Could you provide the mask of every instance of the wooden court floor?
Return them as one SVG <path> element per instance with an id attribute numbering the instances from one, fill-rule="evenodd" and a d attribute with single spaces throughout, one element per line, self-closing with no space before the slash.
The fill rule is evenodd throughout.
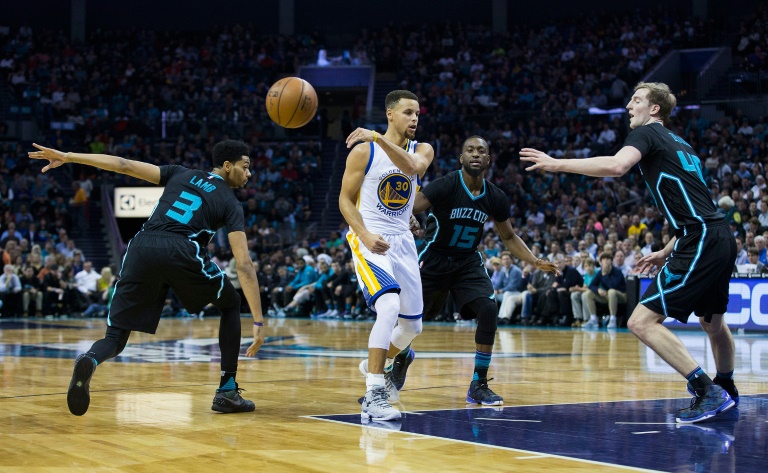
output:
<path id="1" fill-rule="evenodd" d="M 474 325 L 428 324 L 413 346 L 417 352 L 398 406 L 406 413 L 402 423 L 361 427 L 357 399 L 364 394 L 364 380 L 357 367 L 364 354 L 371 322 L 267 319 L 267 342 L 255 359 L 241 357 L 237 381 L 257 407 L 254 413 L 223 415 L 209 410 L 219 376 L 217 339 L 218 319 L 208 319 L 162 319 L 157 335 L 134 333 L 121 357 L 99 366 L 91 383 L 91 408 L 82 418 L 70 415 L 65 398 L 75 356 L 104 335 L 104 319 L 50 320 L 0 320 L 0 472 L 33 471 L 203 472 L 227 469 L 273 472 L 313 471 L 322 472 L 454 472 L 748 471 L 768 456 L 768 335 L 737 335 L 736 373 L 743 404 L 730 420 L 682 430 L 669 417 L 690 402 L 681 378 L 626 331 L 502 327 L 498 333 L 490 372 L 492 388 L 506 400 L 504 409 L 484 409 L 464 403 L 473 365 Z M 699 331 L 677 332 L 708 373 L 715 370 L 706 339 Z M 633 455 L 657 456 L 659 461 L 635 461 Z M 243 318 L 243 336 L 250 334 L 250 319 Z M 251 340 L 243 338 L 243 353 Z"/>

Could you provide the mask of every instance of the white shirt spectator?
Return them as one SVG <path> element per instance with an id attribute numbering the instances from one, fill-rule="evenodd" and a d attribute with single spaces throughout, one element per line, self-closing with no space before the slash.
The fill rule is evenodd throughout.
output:
<path id="1" fill-rule="evenodd" d="M 600 134 L 598 138 L 598 143 L 603 144 L 613 144 L 616 140 L 616 135 L 615 131 L 609 128 L 605 128 Z"/>
<path id="2" fill-rule="evenodd" d="M 762 175 L 756 175 L 755 180 L 756 184 L 751 188 L 752 194 L 755 199 L 759 199 L 760 191 L 767 187 L 765 179 Z"/>
<path id="3" fill-rule="evenodd" d="M 77 288 L 81 293 L 86 294 L 90 292 L 96 292 L 97 288 L 97 281 L 100 279 L 101 275 L 92 268 L 92 264 L 89 262 L 85 262 L 83 270 L 82 270 L 75 275 L 75 280 Z"/>

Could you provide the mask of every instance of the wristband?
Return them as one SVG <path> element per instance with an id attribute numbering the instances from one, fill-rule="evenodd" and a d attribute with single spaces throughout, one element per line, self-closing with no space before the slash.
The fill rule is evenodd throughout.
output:
<path id="1" fill-rule="evenodd" d="M 376 143 L 377 143 L 377 139 L 378 135 L 377 132 L 373 131 L 373 142 Z"/>
<path id="2" fill-rule="evenodd" d="M 262 326 L 265 324 L 262 322 L 254 322 L 254 326 Z"/>

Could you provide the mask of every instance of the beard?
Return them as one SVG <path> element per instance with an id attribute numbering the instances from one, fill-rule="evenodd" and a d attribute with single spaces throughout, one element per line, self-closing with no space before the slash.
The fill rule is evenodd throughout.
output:
<path id="1" fill-rule="evenodd" d="M 489 167 L 488 165 L 478 168 L 473 168 L 468 164 L 463 164 L 462 167 L 463 171 L 464 171 L 472 177 L 475 178 L 481 177 Z"/>

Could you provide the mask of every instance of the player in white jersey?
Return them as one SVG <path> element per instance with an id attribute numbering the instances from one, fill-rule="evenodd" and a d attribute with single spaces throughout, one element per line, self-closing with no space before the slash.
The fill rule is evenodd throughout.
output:
<path id="1" fill-rule="evenodd" d="M 391 370 L 393 358 L 420 333 L 423 305 L 417 252 L 409 223 L 413 205 L 421 177 L 430 165 L 434 155 L 433 148 L 429 144 L 413 141 L 418 123 L 419 110 L 418 97 L 405 89 L 389 92 L 385 100 L 388 127 L 384 136 L 362 127 L 353 131 L 346 140 L 347 147 L 354 147 L 348 156 L 339 199 L 340 210 L 350 228 L 348 239 L 360 285 L 370 308 L 376 312 L 376 320 L 369 338 L 369 356 L 359 365 L 366 378 L 367 391 L 364 398 L 361 417 L 364 422 L 400 419 L 401 413 L 389 403 L 399 399 L 399 393 L 384 373 Z"/>

